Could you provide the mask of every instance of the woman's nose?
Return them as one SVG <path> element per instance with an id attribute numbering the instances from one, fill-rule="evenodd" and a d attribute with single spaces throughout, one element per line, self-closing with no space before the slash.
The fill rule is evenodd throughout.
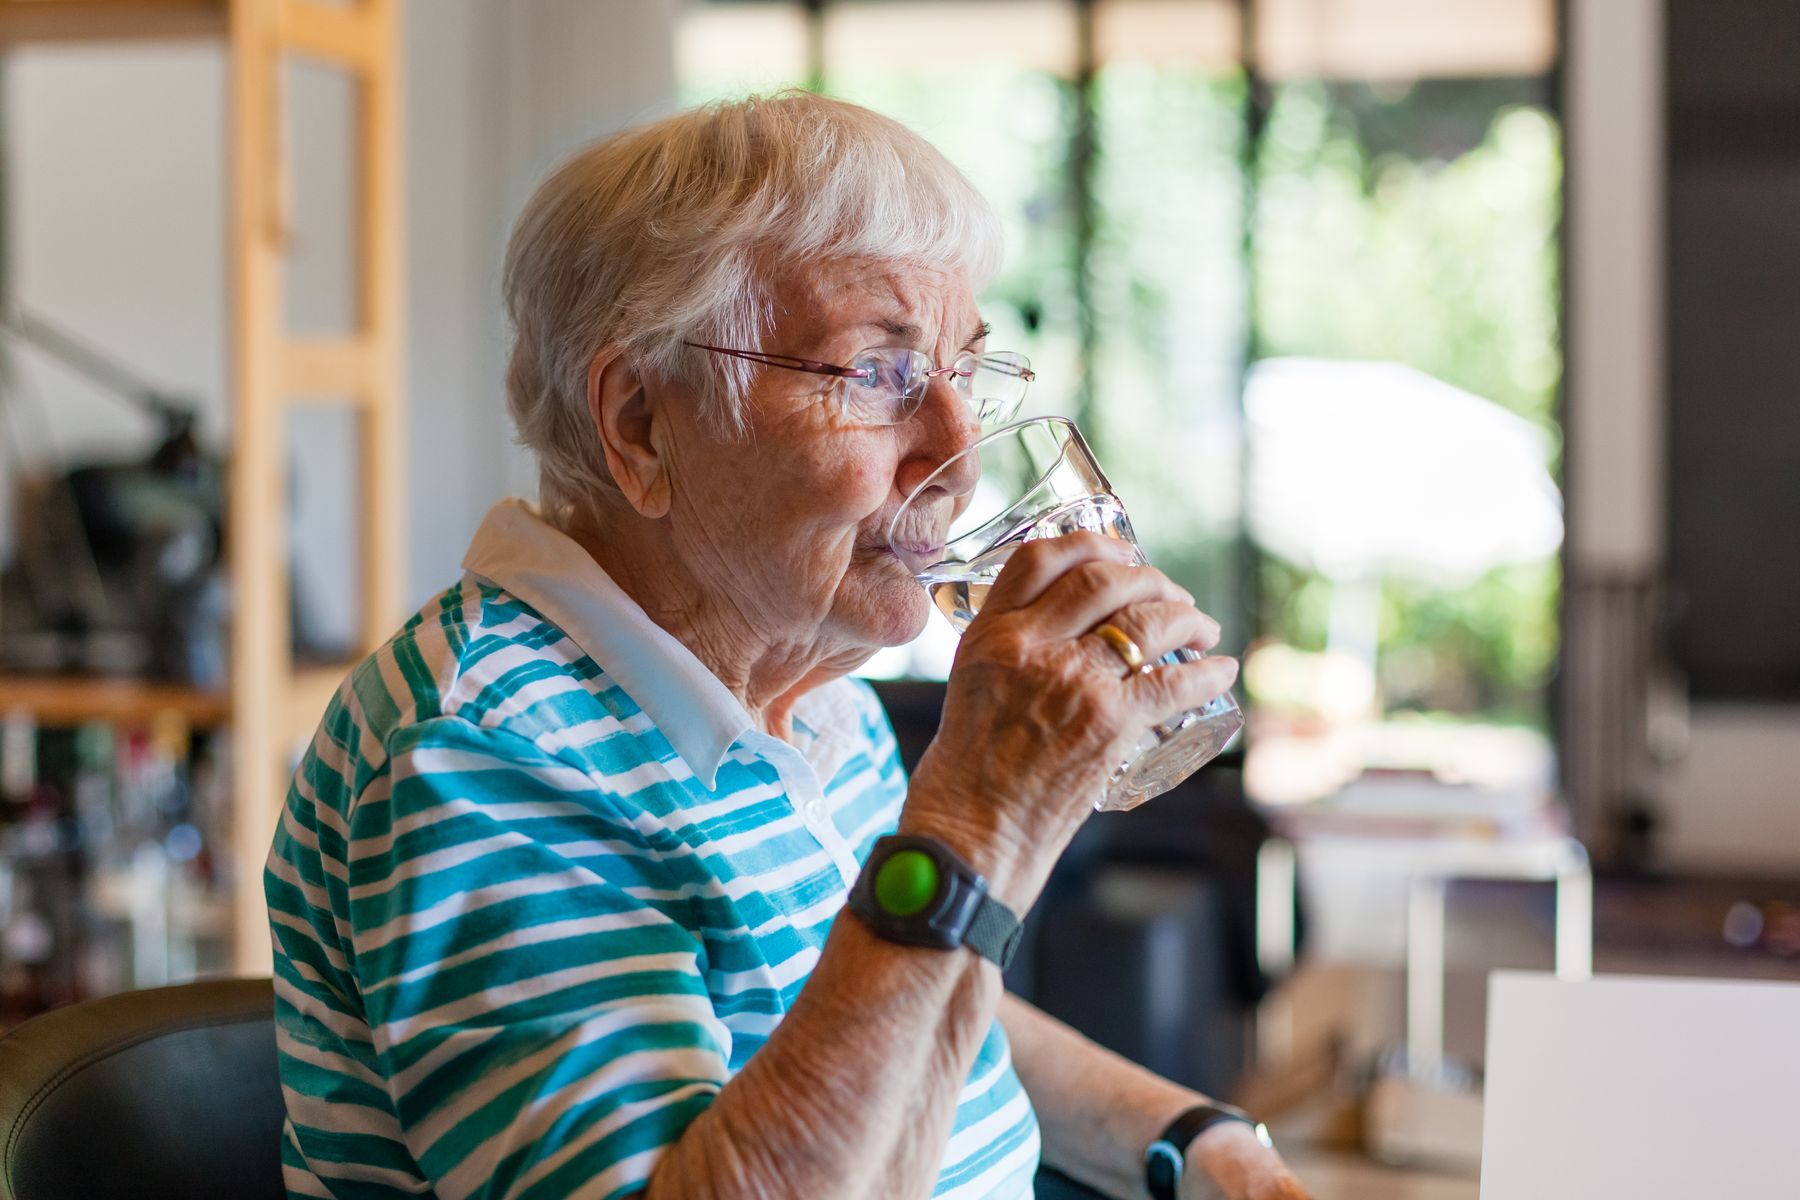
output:
<path id="1" fill-rule="evenodd" d="M 967 402 L 948 379 L 934 379 L 929 382 L 925 399 L 909 424 L 914 427 L 913 440 L 903 457 L 900 482 L 903 495 L 908 495 L 935 471 L 954 459 L 955 465 L 933 483 L 949 494 L 960 496 L 972 491 L 979 474 L 979 464 L 974 455 L 958 457 L 981 437 L 981 425 Z"/>

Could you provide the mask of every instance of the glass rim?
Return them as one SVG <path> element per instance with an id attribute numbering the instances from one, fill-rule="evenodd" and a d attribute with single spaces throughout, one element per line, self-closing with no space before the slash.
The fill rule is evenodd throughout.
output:
<path id="1" fill-rule="evenodd" d="M 888 545 L 892 547 L 901 522 L 917 498 L 954 465 L 973 454 L 977 459 L 988 445 L 1030 426 L 1060 427 L 1062 444 L 1076 443 L 1081 445 L 1104 481 L 1104 476 L 1075 423 L 1069 418 L 1057 415 L 1045 415 L 1016 420 L 986 431 L 976 440 L 941 463 L 902 500 L 887 528 Z M 951 537 L 947 528 L 945 541 L 939 549 L 940 553 L 956 542 L 981 534 L 1002 521 L 1049 477 L 1053 467 L 1047 467 L 1018 498 L 975 527 Z"/>

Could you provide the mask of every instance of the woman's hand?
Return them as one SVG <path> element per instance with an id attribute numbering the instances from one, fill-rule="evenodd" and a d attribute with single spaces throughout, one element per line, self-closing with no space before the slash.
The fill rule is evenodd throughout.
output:
<path id="1" fill-rule="evenodd" d="M 1308 1200 L 1308 1193 L 1288 1170 L 1275 1150 L 1263 1145 L 1250 1127 L 1240 1122 L 1219 1122 L 1195 1139 L 1188 1149 L 1183 1175 L 1182 1200 Z"/>
<path id="2" fill-rule="evenodd" d="M 1194 607 L 1192 597 L 1153 568 L 1136 565 L 1131 545 L 1087 532 L 1024 543 L 1013 553 L 962 639 L 951 674 L 942 727 L 916 770 L 900 829 L 943 836 L 989 878 L 990 890 L 1019 911 L 1029 906 L 1060 853 L 1100 796 L 1113 771 L 1152 724 L 1216 698 L 1236 679 L 1237 663 L 1225 657 L 1159 667 L 1129 676 L 1118 653 L 1090 631 L 1108 621 L 1126 633 L 1152 662 L 1176 647 L 1211 648 L 1219 638 L 1218 624 Z"/>

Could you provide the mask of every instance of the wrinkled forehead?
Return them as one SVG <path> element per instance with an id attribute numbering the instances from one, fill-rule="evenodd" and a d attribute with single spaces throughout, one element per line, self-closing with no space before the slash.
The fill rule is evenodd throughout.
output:
<path id="1" fill-rule="evenodd" d="M 769 344 L 797 354 L 789 346 L 861 348 L 880 344 L 908 346 L 931 353 L 957 348 L 981 332 L 981 322 L 969 277 L 963 270 L 854 259 L 828 260 L 785 271 L 776 278 L 773 293 L 774 335 Z"/>

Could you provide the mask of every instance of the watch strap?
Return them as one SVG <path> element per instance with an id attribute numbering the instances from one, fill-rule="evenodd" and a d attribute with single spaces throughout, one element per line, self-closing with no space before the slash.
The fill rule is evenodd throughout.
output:
<path id="1" fill-rule="evenodd" d="M 964 944 L 995 963 L 1003 970 L 1009 967 L 1022 938 L 1023 925 L 1011 910 L 984 892 L 963 937 Z"/>
<path id="2" fill-rule="evenodd" d="M 1177 1200 L 1187 1148 L 1205 1131 L 1222 1122 L 1240 1122 L 1251 1126 L 1265 1146 L 1271 1145 L 1266 1127 L 1247 1112 L 1230 1105 L 1203 1103 L 1189 1108 L 1176 1117 L 1150 1145 L 1145 1154 L 1145 1183 L 1152 1200 Z"/>
<path id="3" fill-rule="evenodd" d="M 948 950 L 966 946 L 1003 968 L 1009 966 L 1023 935 L 1020 920 L 1005 904 L 988 894 L 985 879 L 943 841 L 925 834 L 890 834 L 878 839 L 848 897 L 848 908 L 879 936 L 901 944 Z M 909 851 L 927 857 L 932 869 L 921 874 L 914 865 L 893 881 L 895 885 L 884 900 L 880 880 L 885 877 L 893 860 Z M 932 894 L 920 894 L 923 887 L 933 888 Z"/>

